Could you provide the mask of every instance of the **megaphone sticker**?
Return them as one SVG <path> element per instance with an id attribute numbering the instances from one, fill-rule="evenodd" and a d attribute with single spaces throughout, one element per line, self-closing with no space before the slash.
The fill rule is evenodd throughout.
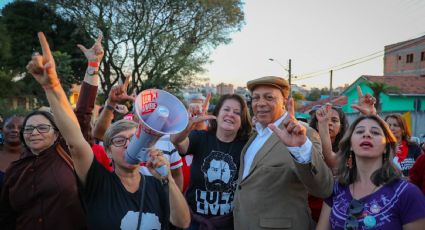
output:
<path id="1" fill-rule="evenodd" d="M 154 89 L 148 89 L 150 90 L 146 90 L 142 91 L 141 104 L 141 115 L 145 115 L 151 113 L 156 109 L 158 105 L 156 101 L 156 99 L 158 96 L 158 91 Z"/>

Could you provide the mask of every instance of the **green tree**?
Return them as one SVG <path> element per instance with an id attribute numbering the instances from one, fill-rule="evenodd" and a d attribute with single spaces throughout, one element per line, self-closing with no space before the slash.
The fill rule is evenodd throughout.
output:
<path id="1" fill-rule="evenodd" d="M 380 95 L 382 93 L 386 94 L 392 92 L 394 93 L 399 91 L 399 88 L 394 86 L 389 85 L 383 82 L 372 82 L 370 81 L 365 84 L 373 91 L 373 96 L 375 97 L 376 101 L 375 107 L 377 112 L 377 113 L 381 112 L 381 108 Z"/>
<path id="2" fill-rule="evenodd" d="M 316 88 L 312 88 L 306 97 L 307 100 L 310 101 L 315 101 L 319 99 L 320 99 L 321 91 L 320 89 Z"/>
<path id="3" fill-rule="evenodd" d="M 30 58 L 31 53 L 41 50 L 36 34 L 39 31 L 43 31 L 49 37 L 50 45 L 55 55 L 57 68 L 63 85 L 65 90 L 69 89 L 71 83 L 78 83 L 82 80 L 86 66 L 86 60 L 84 56 L 76 46 L 79 43 L 85 43 L 89 38 L 88 34 L 74 24 L 60 17 L 52 10 L 40 3 L 27 1 L 16 1 L 5 6 L 1 11 L 2 15 L 0 19 L 0 69 L 8 73 L 9 80 L 20 78 L 23 83 L 21 88 L 19 88 L 19 94 L 23 96 L 28 96 L 37 98 L 41 105 L 46 105 L 46 99 L 43 91 L 27 73 L 25 68 Z M 6 92 L 15 92 L 14 87 L 9 87 Z M 7 83 L 12 85 L 12 82 Z"/>
<path id="4" fill-rule="evenodd" d="M 299 92 L 292 92 L 292 96 L 294 100 L 295 104 L 295 110 L 297 110 L 300 106 L 300 101 L 303 100 L 304 100 L 304 95 Z"/>
<path id="5" fill-rule="evenodd" d="M 212 50 L 219 45 L 230 41 L 229 34 L 240 29 L 244 21 L 244 17 L 241 0 L 220 0 L 214 1 L 202 0 L 177 1 L 171 0 L 157 1 L 119 0 L 114 1 L 96 0 L 91 1 L 71 0 L 42 0 L 46 3 L 71 20 L 78 21 L 85 30 L 93 37 L 102 31 L 104 39 L 105 56 L 102 61 L 100 79 L 103 90 L 107 93 L 110 89 L 119 79 L 124 80 L 124 72 L 130 72 L 132 84 L 129 88 L 130 92 L 135 87 L 139 91 L 143 89 L 155 87 L 175 92 L 194 81 L 197 74 L 204 71 L 202 66 L 210 61 L 209 56 Z"/>

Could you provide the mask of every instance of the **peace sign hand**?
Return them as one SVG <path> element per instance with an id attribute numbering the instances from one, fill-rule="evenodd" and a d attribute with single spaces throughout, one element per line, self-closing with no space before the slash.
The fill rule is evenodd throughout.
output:
<path id="1" fill-rule="evenodd" d="M 38 53 L 34 53 L 31 60 L 26 67 L 27 71 L 45 88 L 51 88 L 54 86 L 59 84 L 59 80 L 56 71 L 55 62 L 52 55 L 50 50 L 49 45 L 43 32 L 39 32 L 38 35 L 39 40 L 42 50 L 42 56 Z"/>
<path id="2" fill-rule="evenodd" d="M 377 114 L 375 106 L 376 100 L 373 96 L 367 93 L 364 96 L 363 94 L 360 86 L 357 86 L 358 100 L 359 101 L 358 104 L 352 104 L 351 107 L 352 108 L 357 110 L 364 115 L 368 115 L 372 114 L 376 115 Z"/>
<path id="3" fill-rule="evenodd" d="M 307 130 L 303 125 L 299 124 L 295 117 L 294 107 L 294 103 L 293 98 L 290 98 L 287 103 L 287 107 L 288 113 L 286 117 L 283 122 L 284 129 L 281 129 L 272 123 L 267 126 L 278 136 L 282 143 L 289 147 L 297 147 L 301 146 L 305 143 L 307 139 L 307 134 L 306 136 Z"/>
<path id="4" fill-rule="evenodd" d="M 92 47 L 89 49 L 80 44 L 77 45 L 77 46 L 84 54 L 88 61 L 96 62 L 100 62 L 102 59 L 104 55 L 104 51 L 102 45 L 101 46 L 102 38 L 102 34 L 99 34 L 99 35 Z"/>
<path id="5" fill-rule="evenodd" d="M 115 105 L 122 102 L 130 100 L 130 101 L 134 101 L 134 97 L 130 95 L 127 94 L 127 90 L 129 82 L 130 76 L 129 74 L 128 76 L 126 76 L 125 82 L 122 84 L 116 85 L 111 88 L 108 98 L 108 103 L 114 105 Z"/>

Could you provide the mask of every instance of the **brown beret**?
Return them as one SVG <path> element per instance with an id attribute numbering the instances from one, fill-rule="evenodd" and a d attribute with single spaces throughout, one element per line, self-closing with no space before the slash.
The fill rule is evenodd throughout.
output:
<path id="1" fill-rule="evenodd" d="M 266 85 L 273 86 L 281 90 L 283 95 L 287 95 L 288 89 L 289 91 L 289 86 L 288 82 L 284 79 L 279 77 L 273 76 L 265 76 L 267 77 L 263 77 L 249 81 L 247 83 L 247 87 L 251 92 L 258 86 L 262 85 Z"/>

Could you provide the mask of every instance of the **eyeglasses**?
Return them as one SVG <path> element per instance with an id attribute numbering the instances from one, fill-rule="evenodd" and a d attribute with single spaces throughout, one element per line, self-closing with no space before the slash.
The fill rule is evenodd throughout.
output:
<path id="1" fill-rule="evenodd" d="M 35 130 L 36 128 L 39 133 L 45 133 L 49 132 L 52 127 L 51 125 L 43 124 L 35 126 L 25 126 L 23 130 L 23 133 L 26 134 L 32 134 L 34 130 L 34 128 Z"/>
<path id="2" fill-rule="evenodd" d="M 111 139 L 112 145 L 114 145 L 116 147 L 122 147 L 126 145 L 127 141 L 130 141 L 131 139 L 131 137 L 127 138 L 123 136 L 117 136 Z"/>
<path id="3" fill-rule="evenodd" d="M 364 208 L 364 204 L 360 201 L 356 199 L 352 199 L 349 206 L 349 212 L 347 218 L 345 222 L 344 229 L 347 230 L 353 230 L 358 229 L 359 224 L 357 220 L 357 219 L 362 213 Z"/>

